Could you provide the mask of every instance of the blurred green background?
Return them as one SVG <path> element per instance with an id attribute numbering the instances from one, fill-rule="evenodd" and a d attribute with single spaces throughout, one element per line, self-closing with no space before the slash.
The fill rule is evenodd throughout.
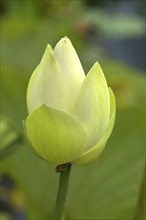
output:
<path id="1" fill-rule="evenodd" d="M 29 78 L 36 66 L 37 66 L 48 43 L 54 47 L 61 37 L 68 36 L 71 40 L 79 56 L 86 74 L 94 63 L 98 60 L 101 65 L 109 85 L 113 90 L 116 96 L 117 106 L 117 114 L 115 127 L 111 137 L 102 155 L 92 164 L 88 166 L 73 166 L 71 175 L 70 184 L 64 215 L 64 220 L 77 220 L 82 219 L 89 220 L 93 219 L 100 220 L 130 220 L 134 218 L 136 210 L 135 209 L 138 199 L 141 181 L 144 172 L 145 156 L 144 141 L 145 143 L 145 119 L 144 115 L 145 109 L 145 43 L 145 22 L 144 1 L 105 1 L 100 0 L 68 1 L 60 0 L 56 1 L 38 0 L 26 0 L 22 1 L 16 0 L 4 0 L 0 2 L 1 22 L 1 118 L 0 130 L 1 140 L 0 200 L 1 204 L 0 216 L 2 220 L 44 220 L 51 219 L 54 205 L 58 182 L 58 174 L 55 173 L 55 166 L 38 158 L 32 153 L 24 136 L 22 124 L 22 120 L 27 117 L 26 100 L 26 91 Z"/>

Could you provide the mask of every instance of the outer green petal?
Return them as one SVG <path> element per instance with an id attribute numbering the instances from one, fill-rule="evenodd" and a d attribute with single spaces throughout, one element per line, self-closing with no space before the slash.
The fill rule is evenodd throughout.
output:
<path id="1" fill-rule="evenodd" d="M 110 108 L 109 91 L 107 85 L 105 77 L 99 64 L 95 63 L 91 70 L 90 70 L 83 83 L 79 97 L 75 106 L 74 114 L 81 122 L 87 129 L 89 134 L 89 138 L 87 144 L 87 149 L 88 149 L 97 143 L 97 141 L 101 138 L 107 127 L 108 121 L 109 120 Z"/>
<path id="2" fill-rule="evenodd" d="M 63 78 L 61 72 L 60 66 L 57 63 L 53 55 L 52 50 L 50 45 L 48 45 L 46 49 L 42 59 L 39 65 L 34 72 L 29 82 L 27 93 L 27 103 L 29 112 L 31 112 L 37 107 L 43 104 L 45 104 L 51 107 L 67 110 L 68 108 L 66 104 L 65 93 Z"/>
<path id="3" fill-rule="evenodd" d="M 58 42 L 54 50 L 54 55 L 56 59 L 60 65 L 63 74 L 64 80 L 66 84 L 66 94 L 68 97 L 68 102 L 70 102 L 71 106 L 71 108 L 69 109 L 73 110 L 74 105 L 77 98 L 82 84 L 85 77 L 84 71 L 82 67 L 81 63 L 75 50 L 70 40 L 66 37 L 64 37 Z"/>
<path id="4" fill-rule="evenodd" d="M 34 154 L 41 159 L 45 160 L 44 159 L 43 157 L 40 157 L 42 156 L 38 154 L 32 145 L 28 137 L 26 129 L 26 123 L 23 119 L 22 123 L 25 135 L 26 144 L 27 142 L 29 146 Z"/>
<path id="5" fill-rule="evenodd" d="M 47 107 L 46 105 L 42 105 L 35 110 L 27 117 L 26 122 L 26 129 L 28 137 L 34 148 L 39 155 L 45 159 L 51 162 L 59 164 L 66 163 L 76 159 L 76 158 L 83 153 L 86 141 L 87 134 L 86 131 L 77 119 L 66 113 L 62 111 Z"/>
<path id="6" fill-rule="evenodd" d="M 111 89 L 109 89 L 110 97 L 110 106 L 111 104 L 110 113 L 110 119 L 108 125 L 108 126 L 104 135 L 96 145 L 89 150 L 84 153 L 83 155 L 76 160 L 72 162 L 73 164 L 80 165 L 85 165 L 90 163 L 96 159 L 100 154 L 104 148 L 105 145 L 107 141 L 110 136 L 114 126 L 115 118 L 115 110 L 116 106 L 115 99 L 114 95 Z"/>

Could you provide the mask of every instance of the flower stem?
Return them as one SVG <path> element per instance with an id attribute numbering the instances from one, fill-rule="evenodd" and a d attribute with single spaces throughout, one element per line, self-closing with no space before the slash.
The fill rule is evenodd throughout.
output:
<path id="1" fill-rule="evenodd" d="M 71 167 L 71 164 L 69 163 L 65 164 L 59 165 L 56 167 L 56 172 L 60 172 L 60 176 L 58 190 L 57 194 L 55 207 L 54 211 L 53 220 L 61 220 L 63 215 L 64 208 L 67 192 L 69 179 Z"/>
<path id="2" fill-rule="evenodd" d="M 140 220 L 144 219 L 144 209 L 146 208 L 144 208 L 146 196 L 145 184 L 146 182 L 146 168 L 145 166 L 144 174 L 141 182 L 139 196 L 137 204 L 135 216 L 134 220 Z"/>

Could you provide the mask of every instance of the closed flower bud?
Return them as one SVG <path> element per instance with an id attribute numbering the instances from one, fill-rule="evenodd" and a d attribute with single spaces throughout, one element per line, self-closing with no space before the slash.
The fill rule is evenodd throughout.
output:
<path id="1" fill-rule="evenodd" d="M 27 102 L 29 114 L 25 122 L 26 133 L 36 153 L 44 159 L 57 164 L 63 164 L 69 162 L 73 164 L 82 165 L 89 163 L 96 159 L 103 149 L 113 129 L 115 118 L 115 100 L 113 92 L 108 86 L 102 70 L 98 62 L 95 63 L 86 76 L 79 59 L 73 46 L 69 39 L 66 36 L 59 41 L 53 50 L 50 45 L 48 45 L 40 63 L 33 73 L 29 82 L 27 93 Z"/>

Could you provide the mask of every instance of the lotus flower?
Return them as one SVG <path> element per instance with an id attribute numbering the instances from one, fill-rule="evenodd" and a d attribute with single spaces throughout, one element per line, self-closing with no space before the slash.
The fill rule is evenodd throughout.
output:
<path id="1" fill-rule="evenodd" d="M 112 131 L 115 119 L 115 100 L 113 92 L 108 86 L 102 70 L 98 62 L 95 63 L 86 76 L 83 69 L 77 54 L 70 40 L 66 37 L 63 37 L 57 44 L 53 50 L 48 44 L 41 61 L 33 73 L 29 82 L 27 93 L 27 102 L 29 114 L 25 122 L 26 133 L 37 155 L 44 159 L 56 164 L 63 164 L 69 162 L 73 164 L 82 165 L 90 163 L 97 158 L 103 149 Z"/>

